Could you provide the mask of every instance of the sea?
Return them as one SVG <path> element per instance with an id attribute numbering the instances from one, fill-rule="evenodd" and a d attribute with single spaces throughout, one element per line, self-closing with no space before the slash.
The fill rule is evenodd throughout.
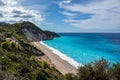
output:
<path id="1" fill-rule="evenodd" d="M 119 62 L 120 64 L 120 33 L 59 33 L 59 34 L 61 37 L 56 38 L 52 40 L 49 40 L 43 41 L 44 45 L 45 45 L 50 49 L 56 54 L 62 58 L 63 59 L 67 61 L 72 65 L 76 67 L 85 65 L 86 64 L 94 62 L 94 61 L 102 59 L 102 58 L 106 59 L 109 63 L 114 64 L 112 63 L 117 63 Z"/>

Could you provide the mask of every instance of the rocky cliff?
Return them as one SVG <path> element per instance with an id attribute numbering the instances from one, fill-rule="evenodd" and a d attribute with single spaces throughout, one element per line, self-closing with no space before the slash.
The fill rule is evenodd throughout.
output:
<path id="1" fill-rule="evenodd" d="M 21 34 L 24 34 L 27 40 L 32 41 L 37 41 L 44 40 L 53 39 L 55 37 L 59 37 L 59 35 L 53 32 L 48 31 L 44 31 L 42 30 L 32 23 L 28 22 L 23 22 L 22 29 L 21 30 Z"/>
<path id="2" fill-rule="evenodd" d="M 52 39 L 56 37 L 59 37 L 59 35 L 54 32 L 49 31 L 45 31 L 41 29 L 34 24 L 30 22 L 26 21 L 25 21 L 21 23 L 12 24 L 8 25 L 7 26 L 2 28 L 2 29 L 19 38 L 22 37 L 27 40 L 30 41 L 36 41 L 47 40 Z"/>

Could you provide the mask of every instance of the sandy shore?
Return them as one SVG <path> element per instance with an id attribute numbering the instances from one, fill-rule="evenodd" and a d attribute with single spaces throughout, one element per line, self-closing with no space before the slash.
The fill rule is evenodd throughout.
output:
<path id="1" fill-rule="evenodd" d="M 44 45 L 38 42 L 32 42 L 31 44 L 35 46 L 35 47 L 39 49 L 47 56 L 49 57 L 47 58 L 49 58 L 51 62 L 57 70 L 63 74 L 70 73 L 76 74 L 77 72 L 76 68 L 70 64 L 66 61 L 62 59 L 57 55 L 52 52 L 52 50 L 51 50 Z"/>

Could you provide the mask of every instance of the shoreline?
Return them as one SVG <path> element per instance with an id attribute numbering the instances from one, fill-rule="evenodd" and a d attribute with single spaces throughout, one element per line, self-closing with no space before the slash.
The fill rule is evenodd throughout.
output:
<path id="1" fill-rule="evenodd" d="M 49 46 L 43 42 L 41 40 L 40 43 L 49 49 L 52 50 L 53 53 L 57 55 L 61 58 L 66 61 L 77 69 L 78 67 L 82 66 L 84 66 L 73 59 L 64 54 L 58 50 L 54 48 Z"/>
<path id="2" fill-rule="evenodd" d="M 77 73 L 77 67 L 74 66 L 70 64 L 71 63 L 62 58 L 58 55 L 57 54 L 57 53 L 50 49 L 47 45 L 42 42 L 32 42 L 31 44 L 33 45 L 44 53 L 50 60 L 52 64 L 52 66 L 53 64 L 55 68 L 64 75 L 68 73 L 72 73 L 76 75 Z"/>

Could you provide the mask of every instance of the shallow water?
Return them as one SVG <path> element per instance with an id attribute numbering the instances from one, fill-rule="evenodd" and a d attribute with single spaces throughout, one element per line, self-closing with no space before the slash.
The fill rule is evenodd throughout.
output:
<path id="1" fill-rule="evenodd" d="M 60 36 L 62 37 L 58 38 L 53 39 L 55 40 L 50 40 L 44 41 L 44 43 L 58 50 L 69 57 L 73 59 L 79 63 L 84 65 L 85 64 L 89 63 L 93 61 L 98 60 L 102 58 L 104 58 L 109 61 L 109 62 L 114 63 L 120 62 L 120 34 L 116 33 L 116 34 L 111 33 L 107 34 L 103 33 L 100 34 L 96 33 L 98 34 L 88 33 L 61 33 Z"/>

